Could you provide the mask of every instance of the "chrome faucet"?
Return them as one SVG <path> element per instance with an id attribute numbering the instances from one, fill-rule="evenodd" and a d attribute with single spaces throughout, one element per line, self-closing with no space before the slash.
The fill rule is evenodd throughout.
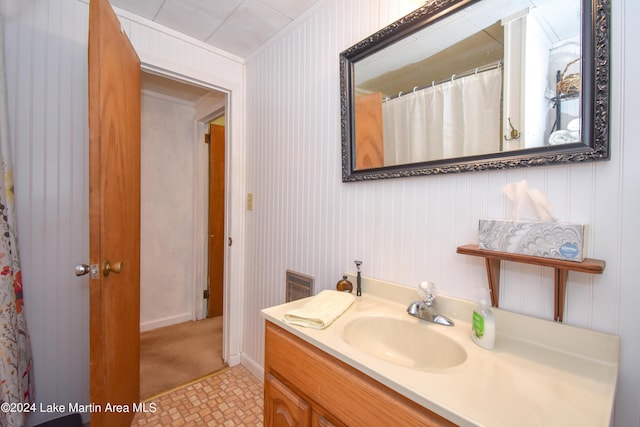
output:
<path id="1" fill-rule="evenodd" d="M 453 326 L 454 322 L 450 319 L 436 312 L 433 306 L 436 296 L 435 284 L 428 282 L 422 282 L 418 288 L 418 294 L 421 300 L 412 302 L 407 309 L 408 314 L 423 320 L 447 326 Z"/>

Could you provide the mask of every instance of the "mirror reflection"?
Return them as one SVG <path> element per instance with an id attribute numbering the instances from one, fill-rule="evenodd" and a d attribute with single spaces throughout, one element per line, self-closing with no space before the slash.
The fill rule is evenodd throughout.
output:
<path id="1" fill-rule="evenodd" d="M 477 156 L 541 147 L 581 143 L 581 5 L 579 0 L 483 0 L 473 4 L 377 51 L 353 62 L 354 169 L 359 170 Z"/>

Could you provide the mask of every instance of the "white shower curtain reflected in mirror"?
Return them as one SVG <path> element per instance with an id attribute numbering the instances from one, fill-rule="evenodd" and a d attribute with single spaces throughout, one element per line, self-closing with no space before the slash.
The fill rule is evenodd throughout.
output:
<path id="1" fill-rule="evenodd" d="M 383 120 L 385 148 L 385 165 L 392 165 L 437 160 L 446 158 L 479 155 L 498 152 L 501 147 L 501 113 L 502 67 L 454 79 L 406 94 L 383 103 Z"/>

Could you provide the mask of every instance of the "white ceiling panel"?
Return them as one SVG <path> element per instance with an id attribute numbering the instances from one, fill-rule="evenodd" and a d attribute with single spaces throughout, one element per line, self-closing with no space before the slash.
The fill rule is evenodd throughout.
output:
<path id="1" fill-rule="evenodd" d="M 292 20 L 300 15 L 314 4 L 316 0 L 259 0 L 263 3 L 269 7 L 281 13 L 287 17 Z"/>
<path id="2" fill-rule="evenodd" d="M 314 4 L 327 0 L 110 0 L 112 5 L 209 44 L 240 57 L 247 57 Z"/>
<path id="3" fill-rule="evenodd" d="M 110 0 L 111 5 L 148 19 L 153 20 L 160 9 L 165 0 Z"/>
<path id="4" fill-rule="evenodd" d="M 166 0 L 155 19 L 157 23 L 181 32 L 202 41 L 206 40 L 228 17 L 241 2 L 241 0 L 218 2 L 207 0 Z"/>
<path id="5" fill-rule="evenodd" d="M 232 49 L 241 57 L 245 57 L 276 34 L 281 29 L 290 23 L 291 19 L 265 5 L 257 0 L 245 0 L 223 24 L 207 39 L 208 43 L 228 51 Z"/>

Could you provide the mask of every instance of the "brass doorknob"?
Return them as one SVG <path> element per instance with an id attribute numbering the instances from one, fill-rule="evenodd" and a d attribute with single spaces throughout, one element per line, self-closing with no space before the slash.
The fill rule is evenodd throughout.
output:
<path id="1" fill-rule="evenodd" d="M 117 262 L 112 265 L 108 260 L 106 260 L 103 265 L 103 276 L 107 276 L 112 272 L 118 274 L 122 272 L 123 267 L 123 263 L 121 262 Z"/>

